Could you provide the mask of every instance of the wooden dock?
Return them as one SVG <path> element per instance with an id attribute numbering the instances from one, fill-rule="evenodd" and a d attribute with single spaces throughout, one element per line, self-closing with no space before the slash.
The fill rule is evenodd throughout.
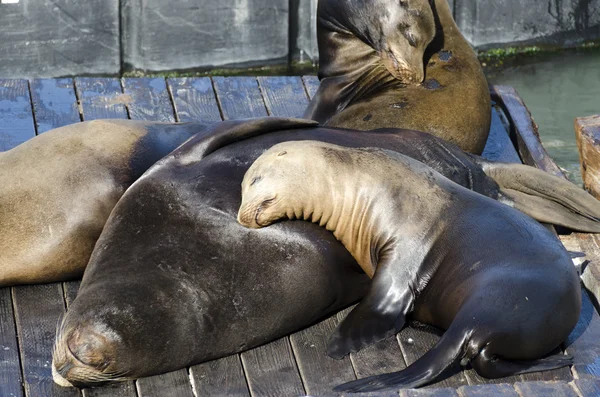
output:
<path id="1" fill-rule="evenodd" d="M 0 397 L 18 396 L 157 397 L 229 396 L 238 397 L 333 396 L 332 386 L 365 376 L 399 370 L 410 364 L 436 343 L 441 333 L 433 328 L 416 324 L 403 330 L 396 338 L 389 339 L 339 361 L 328 358 L 325 353 L 326 340 L 345 311 L 312 327 L 247 352 L 162 375 L 92 389 L 60 388 L 51 379 L 51 354 L 57 321 L 75 298 L 79 283 L 71 282 L 0 289 Z M 318 87 L 315 76 L 302 77 L 234 77 L 151 79 L 82 78 L 27 80 L 0 80 L 0 151 L 9 149 L 39 134 L 66 124 L 101 118 L 125 118 L 164 121 L 218 120 L 264 116 L 300 116 Z M 463 371 L 435 385 L 419 390 L 407 390 L 370 394 L 374 397 L 403 396 L 469 397 L 486 396 L 600 396 L 600 318 L 592 302 L 600 293 L 590 281 L 591 294 L 584 291 L 582 314 L 578 325 L 565 345 L 566 351 L 575 357 L 575 366 L 569 368 L 490 381 L 480 377 L 472 370 Z M 493 111 L 492 133 L 485 152 L 486 158 L 508 162 L 524 162 L 555 174 L 562 173 L 540 145 L 535 125 L 519 97 L 510 87 L 492 87 L 492 96 L 497 104 Z M 586 252 L 591 262 L 585 276 L 594 279 L 600 268 L 600 241 L 594 235 L 572 234 L 563 238 L 568 249 Z"/>

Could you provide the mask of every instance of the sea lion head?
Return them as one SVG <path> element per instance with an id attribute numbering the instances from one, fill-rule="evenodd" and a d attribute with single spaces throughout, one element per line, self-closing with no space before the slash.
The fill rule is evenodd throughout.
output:
<path id="1" fill-rule="evenodd" d="M 321 13 L 326 19 L 330 18 L 347 29 L 357 37 L 377 51 L 388 71 L 396 78 L 407 84 L 419 84 L 424 80 L 425 68 L 424 55 L 427 47 L 433 40 L 436 34 L 436 23 L 430 0 L 326 0 Z"/>
<path id="2" fill-rule="evenodd" d="M 307 141 L 291 141 L 275 145 L 260 156 L 247 171 L 242 182 L 242 202 L 238 214 L 238 222 L 245 227 L 254 228 L 259 228 L 267 226 L 282 218 L 297 218 L 294 208 L 304 208 L 303 193 L 308 185 L 314 188 L 310 181 L 315 169 L 320 169 L 313 161 L 319 162 L 318 156 L 313 156 L 311 152 L 317 149 L 317 142 Z"/>

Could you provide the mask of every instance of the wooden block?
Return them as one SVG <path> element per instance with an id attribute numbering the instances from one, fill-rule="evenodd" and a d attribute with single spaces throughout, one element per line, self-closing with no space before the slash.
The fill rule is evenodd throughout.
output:
<path id="1" fill-rule="evenodd" d="M 136 384 L 139 397 L 161 397 L 165 396 L 176 397 L 194 397 L 192 386 L 190 382 L 190 378 L 186 369 L 182 369 L 180 370 L 171 372 L 155 376 L 137 379 Z"/>
<path id="2" fill-rule="evenodd" d="M 307 93 L 310 99 L 312 100 L 316 93 L 320 84 L 319 80 L 318 80 L 317 76 L 310 75 L 308 76 L 303 76 L 303 80 L 305 87 Z"/>
<path id="3" fill-rule="evenodd" d="M 194 121 L 207 122 L 214 122 L 221 121 L 221 114 L 217 103 L 212 81 L 208 76 L 201 78 L 169 78 L 167 82 L 173 101 L 177 117 L 177 121 L 186 122 Z"/>
<path id="4" fill-rule="evenodd" d="M 439 341 L 442 331 L 428 325 L 417 323 L 412 323 L 397 335 L 406 364 L 409 365 L 413 363 L 427 351 L 429 350 Z M 467 384 L 467 380 L 463 371 L 427 387 L 433 388 L 446 387 L 451 387 L 456 388 Z"/>
<path id="5" fill-rule="evenodd" d="M 299 372 L 292 353 L 289 339 L 286 337 L 260 347 L 248 351 L 241 354 L 242 363 L 244 368 L 252 397 L 263 397 L 296 396 L 303 395 L 305 391 L 300 378 Z"/>
<path id="6" fill-rule="evenodd" d="M 69 78 L 61 79 L 35 79 L 30 81 L 31 97 L 35 115 L 35 120 L 37 127 L 37 133 L 39 134 L 58 127 L 79 122 L 81 121 L 76 98 L 73 80 Z"/>
<path id="7" fill-rule="evenodd" d="M 131 101 L 131 97 L 123 94 L 120 81 L 114 78 L 76 78 L 75 81 L 77 95 L 81 103 L 83 119 L 87 121 L 97 119 L 108 119 L 112 118 L 123 119 L 128 118 L 127 111 L 125 105 Z"/>
<path id="8" fill-rule="evenodd" d="M 0 79 L 0 152 L 11 149 L 31 138 L 35 137 L 35 130 L 31 106 L 28 84 L 27 80 L 16 80 Z"/>
<path id="9" fill-rule="evenodd" d="M 257 78 L 263 94 L 269 115 L 292 117 L 301 117 L 308 104 L 307 95 L 301 77 L 297 76 L 263 76 Z"/>
<path id="10" fill-rule="evenodd" d="M 400 395 L 402 397 L 458 397 L 458 395 L 454 388 L 438 388 L 434 389 L 413 389 L 401 390 Z"/>
<path id="11" fill-rule="evenodd" d="M 122 0 L 122 40 L 124 63 L 131 68 L 154 71 L 199 68 L 208 69 L 221 66 L 234 66 L 261 63 L 259 64 L 287 63 L 289 36 L 289 0 L 226 0 L 197 2 L 189 1 L 165 2 L 161 0 Z"/>
<path id="12" fill-rule="evenodd" d="M 581 172 L 585 188 L 593 195 L 597 198 L 600 198 L 600 115 L 585 117 L 580 117 L 575 119 L 575 133 L 580 159 Z"/>
<path id="13" fill-rule="evenodd" d="M 338 321 L 335 315 L 328 319 L 312 327 L 294 334 L 290 338 L 292 347 L 306 391 L 308 395 L 327 395 L 332 394 L 333 387 L 357 379 L 348 355 L 341 360 L 336 360 L 326 355 L 326 349 L 327 341 L 337 325 Z"/>
<path id="14" fill-rule="evenodd" d="M 490 385 L 484 385 L 468 386 L 464 386 L 458 389 L 458 394 L 462 397 L 519 397 L 512 385 L 504 384 L 494 384 Z"/>
<path id="15" fill-rule="evenodd" d="M 573 370 L 579 379 L 600 377 L 600 318 L 585 291 L 582 291 L 582 306 L 580 318 L 575 328 L 569 336 L 566 342 L 566 352 L 574 357 L 574 363 Z"/>
<path id="16" fill-rule="evenodd" d="M 5 1 L 0 2 L 0 54 L 3 54 L 0 66 L 0 75 L 6 77 L 47 77 L 70 76 L 81 74 L 118 74 L 120 70 L 119 15 L 119 0 L 91 0 L 82 2 L 67 0 L 43 0 L 29 1 L 19 0 L 10 4 Z"/>
<path id="17" fill-rule="evenodd" d="M 600 379 L 580 379 L 575 381 L 570 385 L 575 386 L 579 393 L 582 397 L 595 397 L 600 396 Z"/>
<path id="18" fill-rule="evenodd" d="M 576 392 L 567 383 L 561 382 L 519 382 L 514 385 L 515 389 L 519 392 L 520 395 L 530 397 L 578 397 Z"/>
<path id="19" fill-rule="evenodd" d="M 0 291 L 0 396 L 12 396 L 19 397 L 24 395 L 22 384 L 22 376 L 19 353 L 15 327 L 15 322 L 13 309 L 13 305 L 10 288 L 2 288 Z"/>
<path id="20" fill-rule="evenodd" d="M 135 385 L 133 381 L 127 381 L 125 382 L 120 382 L 101 387 L 95 388 L 91 388 L 83 389 L 82 392 L 84 397 L 138 397 Z"/>
<path id="21" fill-rule="evenodd" d="M 240 360 L 239 355 L 233 355 L 225 358 L 196 365 L 190 368 L 190 373 L 194 387 L 197 396 L 232 397 L 248 397 L 250 396 Z"/>
<path id="22" fill-rule="evenodd" d="M 508 133 L 501 120 L 499 113 L 500 110 L 492 106 L 492 119 L 489 136 L 482 155 L 485 158 L 489 160 L 507 163 L 521 163 L 521 160 L 511 141 Z"/>
<path id="23" fill-rule="evenodd" d="M 214 77 L 213 80 L 218 100 L 225 120 L 267 116 L 267 111 L 256 78 L 252 77 Z"/>
<path id="24" fill-rule="evenodd" d="M 584 284 L 590 293 L 592 298 L 596 303 L 596 307 L 600 297 L 600 236 L 595 234 L 573 233 L 579 243 L 580 251 L 585 253 L 585 258 L 580 258 L 583 260 L 589 261 L 583 273 L 582 278 Z"/>
<path id="25" fill-rule="evenodd" d="M 175 120 L 172 105 L 164 78 L 124 78 L 122 81 L 124 94 L 130 97 L 127 106 L 130 118 L 136 120 L 142 120 L 164 122 L 174 122 Z"/>
<path id="26" fill-rule="evenodd" d="M 60 283 L 12 288 L 16 313 L 18 337 L 24 372 L 24 385 L 27 396 L 81 396 L 79 390 L 75 388 L 66 388 L 60 387 L 53 382 L 51 373 L 52 351 L 57 325 L 65 311 L 62 287 Z"/>

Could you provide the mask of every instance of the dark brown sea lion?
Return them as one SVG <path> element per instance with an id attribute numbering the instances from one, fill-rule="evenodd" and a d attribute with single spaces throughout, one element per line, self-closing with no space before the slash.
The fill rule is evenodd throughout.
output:
<path id="1" fill-rule="evenodd" d="M 481 376 L 495 378 L 562 367 L 572 363 L 572 357 L 560 355 L 543 358 L 563 342 L 577 324 L 581 307 L 581 291 L 579 279 L 570 257 L 558 239 L 540 224 L 522 213 L 456 184 L 422 163 L 395 152 L 368 148 L 349 148 L 318 142 L 284 142 L 274 146 L 258 158 L 245 175 L 242 185 L 242 202 L 238 216 L 239 223 L 247 227 L 258 228 L 267 226 L 280 219 L 305 219 L 325 227 L 345 246 L 373 281 L 369 292 L 338 326 L 328 346 L 328 354 L 336 359 L 399 332 L 405 325 L 407 316 L 412 313 L 415 319 L 447 330 L 436 346 L 403 371 L 350 382 L 335 389 L 350 392 L 371 391 L 391 387 L 413 388 L 438 380 L 450 366 L 470 363 Z"/>
<path id="2" fill-rule="evenodd" d="M 458 29 L 446 0 L 320 0 L 318 7 L 319 72 L 320 86 L 304 115 L 329 126 L 366 130 L 381 128 L 404 128 L 428 132 L 454 143 L 466 151 L 478 154 L 482 152 L 488 136 L 491 120 L 489 88 L 476 55 Z"/>
<path id="3" fill-rule="evenodd" d="M 249 230 L 238 224 L 236 218 L 241 196 L 240 186 L 245 172 L 259 155 L 277 143 L 293 140 L 318 140 L 351 147 L 375 146 L 401 152 L 427 163 L 457 183 L 495 198 L 504 193 L 502 186 L 488 176 L 474 159 L 453 145 L 425 133 L 399 130 L 364 132 L 306 126 L 294 120 L 284 123 L 268 118 L 249 121 L 232 121 L 216 124 L 203 136 L 194 137 L 155 165 L 128 190 L 114 209 L 96 246 L 85 273 L 77 298 L 70 306 L 58 332 L 53 365 L 57 381 L 91 385 L 97 382 L 157 374 L 241 351 L 293 332 L 361 298 L 370 282 L 343 246 L 327 230 L 306 222 L 284 222 L 263 230 Z M 600 223 L 583 213 L 600 214 L 600 204 L 586 193 L 555 177 L 548 176 L 552 181 L 540 184 L 532 196 L 548 202 L 561 202 L 561 194 L 571 187 L 575 199 L 566 203 L 579 212 L 564 208 L 562 212 L 570 224 L 600 230 Z M 512 165 L 477 160 L 498 171 L 500 184 L 511 180 Z M 523 179 L 514 183 L 526 189 L 544 173 L 522 165 Z"/>
<path id="4" fill-rule="evenodd" d="M 114 205 L 129 186 L 153 164 L 193 135 L 202 131 L 205 126 L 191 123 L 183 124 L 156 123 L 124 120 L 97 120 L 70 125 L 44 133 L 0 155 L 0 286 L 19 284 L 59 281 L 81 276 L 97 239 Z"/>

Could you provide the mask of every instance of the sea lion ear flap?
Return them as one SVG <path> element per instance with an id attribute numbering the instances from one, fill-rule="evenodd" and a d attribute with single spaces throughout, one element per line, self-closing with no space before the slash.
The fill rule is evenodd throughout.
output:
<path id="1" fill-rule="evenodd" d="M 510 164 L 498 163 L 477 159 L 487 176 L 493 179 L 500 187 L 499 201 L 503 202 L 515 208 L 541 222 L 549 223 L 566 227 L 576 231 L 600 233 L 600 202 L 588 193 L 565 179 L 552 175 L 532 167 L 520 164 Z"/>
<path id="2" fill-rule="evenodd" d="M 290 129 L 313 128 L 320 124 L 315 121 L 306 119 L 279 117 L 259 117 L 261 118 L 224 121 L 215 123 L 206 128 L 204 132 L 200 133 L 193 137 L 169 155 L 179 159 L 181 163 L 188 164 L 198 162 L 213 152 L 230 144 L 257 136 L 273 132 Z"/>

